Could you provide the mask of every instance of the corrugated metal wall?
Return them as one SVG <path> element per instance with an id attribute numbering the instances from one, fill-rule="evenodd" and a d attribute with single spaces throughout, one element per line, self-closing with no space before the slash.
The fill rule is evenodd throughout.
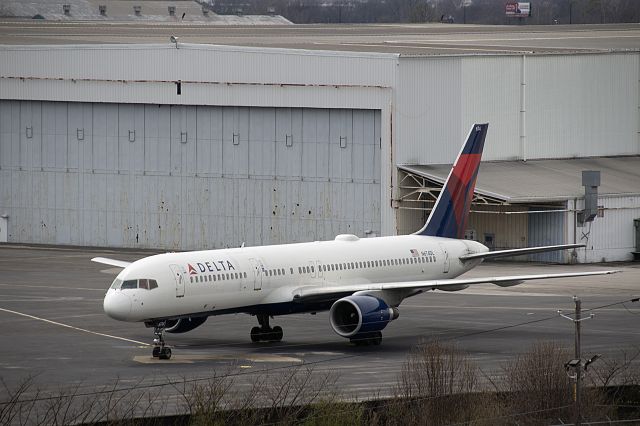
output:
<path id="1" fill-rule="evenodd" d="M 530 246 L 544 246 L 565 244 L 565 213 L 561 212 L 542 212 L 538 213 L 529 213 L 528 233 Z M 533 261 L 560 263 L 564 261 L 565 253 L 560 251 L 549 252 L 529 255 L 529 259 Z M 539 206 L 536 210 L 540 210 Z"/>
<path id="2" fill-rule="evenodd" d="M 279 243 L 333 238 L 337 233 L 380 234 L 380 112 L 375 110 L 231 107 L 12 101 L 2 100 L 0 106 L 0 211 L 9 215 L 9 241 L 20 242 L 184 249 Z"/>
<path id="3" fill-rule="evenodd" d="M 628 261 L 632 259 L 631 251 L 635 251 L 635 232 L 633 219 L 640 219 L 640 195 L 616 196 L 599 196 L 598 204 L 604 208 L 600 211 L 601 215 L 591 222 L 582 227 L 576 227 L 576 234 L 577 242 L 587 244 L 586 248 L 579 253 L 578 262 Z M 583 203 L 581 199 L 577 205 L 578 210 L 583 208 Z"/>
<path id="4" fill-rule="evenodd" d="M 468 229 L 475 231 L 476 240 L 496 250 L 505 249 L 527 247 L 529 243 L 528 238 L 528 214 L 505 214 L 505 212 L 523 212 L 528 209 L 525 207 L 513 205 L 514 206 L 472 206 L 472 210 L 475 210 L 495 213 L 486 213 L 474 212 L 470 213 L 469 220 L 467 226 Z M 492 242 L 486 241 L 489 237 Z"/>
<path id="5" fill-rule="evenodd" d="M 638 139 L 640 95 L 640 55 L 636 52 L 623 53 L 595 54 L 508 56 L 427 57 L 401 57 L 397 90 L 397 125 L 395 158 L 398 164 L 445 164 L 453 161 L 465 136 L 474 122 L 490 122 L 483 160 L 503 160 L 640 154 L 640 143 Z"/>

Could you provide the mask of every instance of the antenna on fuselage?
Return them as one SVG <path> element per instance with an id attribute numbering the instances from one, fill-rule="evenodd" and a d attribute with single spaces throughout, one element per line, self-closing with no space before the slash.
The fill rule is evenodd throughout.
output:
<path id="1" fill-rule="evenodd" d="M 244 248 L 245 246 L 245 242 L 243 241 L 240 248 Z"/>

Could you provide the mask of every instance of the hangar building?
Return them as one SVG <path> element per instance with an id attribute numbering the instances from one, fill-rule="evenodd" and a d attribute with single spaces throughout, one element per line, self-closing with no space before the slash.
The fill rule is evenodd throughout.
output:
<path id="1" fill-rule="evenodd" d="M 413 232 L 421 226 L 472 123 L 490 122 L 468 236 L 497 249 L 574 242 L 587 243 L 587 250 L 531 256 L 535 261 L 574 262 L 628 260 L 635 249 L 634 219 L 640 218 L 640 33 L 636 26 L 526 28 L 425 25 L 419 26 L 292 26 L 231 29 L 220 35 L 205 33 L 200 27 L 152 27 L 144 38 L 123 26 L 115 44 L 110 33 L 79 25 L 50 27 L 43 23 L 30 30 L 4 23 L 0 32 L 8 43 L 0 47 L 0 240 L 21 243 L 153 248 L 172 250 L 211 248 L 331 239 L 339 233 L 353 233 L 362 237 Z M 582 170 L 601 170 L 598 218 L 581 226 L 576 218 L 583 205 Z M 30 38 L 49 33 L 48 44 L 34 44 Z M 169 42 L 169 34 L 180 33 L 177 44 Z"/>

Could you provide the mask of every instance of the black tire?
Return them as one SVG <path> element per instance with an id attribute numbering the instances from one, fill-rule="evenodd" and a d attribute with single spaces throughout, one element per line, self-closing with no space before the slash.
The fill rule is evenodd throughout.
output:
<path id="1" fill-rule="evenodd" d="M 160 348 L 159 346 L 155 346 L 153 349 L 152 354 L 154 358 L 158 358 L 160 354 Z"/>
<path id="2" fill-rule="evenodd" d="M 261 329 L 258 327 L 253 327 L 250 333 L 251 341 L 255 343 L 260 341 L 262 336 L 261 337 L 262 334 Z"/>
<path id="3" fill-rule="evenodd" d="M 168 360 L 171 358 L 172 352 L 171 354 L 171 349 L 167 347 L 165 347 L 160 351 L 159 358 L 159 359 Z"/>
<path id="4" fill-rule="evenodd" d="M 273 335 L 273 340 L 279 342 L 282 340 L 283 336 L 283 329 L 279 326 L 275 326 L 272 333 Z"/>
<path id="5" fill-rule="evenodd" d="M 371 340 L 373 345 L 379 346 L 381 344 L 382 340 L 382 334 L 381 332 L 377 332 L 375 338 L 374 336 Z"/>

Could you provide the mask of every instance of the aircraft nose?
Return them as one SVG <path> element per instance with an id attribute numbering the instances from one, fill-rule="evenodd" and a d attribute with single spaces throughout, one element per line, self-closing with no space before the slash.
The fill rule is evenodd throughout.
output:
<path id="1" fill-rule="evenodd" d="M 110 317 L 117 320 L 126 321 L 130 314 L 132 305 L 130 297 L 120 291 L 111 291 L 105 297 L 103 303 L 104 312 Z"/>

